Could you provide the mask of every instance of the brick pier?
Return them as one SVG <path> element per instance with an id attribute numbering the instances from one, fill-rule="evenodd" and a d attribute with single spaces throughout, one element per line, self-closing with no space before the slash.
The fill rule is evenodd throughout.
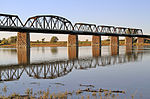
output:
<path id="1" fill-rule="evenodd" d="M 119 52 L 119 37 L 115 36 L 111 36 L 110 39 L 111 53 L 111 55 L 117 55 Z"/>
<path id="2" fill-rule="evenodd" d="M 18 32 L 17 37 L 17 44 L 16 45 L 18 57 L 18 64 L 29 64 L 30 62 L 30 34 L 28 33 L 24 33 Z"/>
<path id="3" fill-rule="evenodd" d="M 25 33 L 21 32 L 23 33 L 19 32 L 17 34 L 17 42 L 16 47 L 19 48 L 17 47 L 21 48 L 19 47 L 24 48 L 25 47 L 30 48 L 30 34 L 29 33 Z"/>
<path id="4" fill-rule="evenodd" d="M 92 36 L 92 46 L 95 46 L 101 48 L 101 36 Z"/>
<path id="5" fill-rule="evenodd" d="M 78 47 L 78 35 L 73 35 L 69 34 L 68 36 L 68 40 L 67 45 L 69 47 Z"/>
<path id="6" fill-rule="evenodd" d="M 126 52 L 131 52 L 133 45 L 133 38 L 131 37 L 125 37 L 125 42 L 126 48 Z"/>
<path id="7" fill-rule="evenodd" d="M 137 44 L 138 46 L 142 46 L 144 42 L 144 38 L 138 37 L 137 40 Z"/>

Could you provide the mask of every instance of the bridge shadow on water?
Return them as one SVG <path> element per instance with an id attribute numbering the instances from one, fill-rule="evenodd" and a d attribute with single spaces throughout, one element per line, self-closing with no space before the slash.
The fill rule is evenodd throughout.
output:
<path id="1" fill-rule="evenodd" d="M 111 48 L 111 54 L 109 55 L 101 55 L 101 49 L 97 47 L 92 47 L 92 57 L 79 58 L 78 55 L 78 48 L 76 47 L 68 47 L 68 60 L 52 61 L 37 63 L 30 63 L 30 49 L 28 48 L 21 49 L 17 49 L 18 60 L 18 64 L 10 65 L 1 65 L 0 68 L 0 82 L 5 81 L 11 81 L 20 79 L 20 78 L 24 72 L 25 73 L 30 77 L 32 77 L 38 79 L 55 79 L 55 78 L 64 76 L 71 72 L 73 69 L 82 70 L 84 69 L 85 70 L 92 68 L 104 67 L 109 66 L 116 64 L 121 64 L 130 62 L 141 61 L 142 59 L 142 57 L 145 52 L 141 51 L 142 50 L 132 49 L 126 48 L 126 53 L 122 54 L 119 54 L 118 52 Z"/>

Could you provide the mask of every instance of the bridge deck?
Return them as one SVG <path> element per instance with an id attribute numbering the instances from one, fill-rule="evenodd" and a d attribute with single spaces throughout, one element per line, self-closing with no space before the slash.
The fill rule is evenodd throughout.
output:
<path id="1" fill-rule="evenodd" d="M 50 29 L 38 29 L 34 28 L 20 27 L 14 27 L 4 26 L 0 26 L 0 31 L 6 31 L 15 32 L 19 32 L 34 33 L 39 33 L 54 34 L 67 34 L 82 35 L 95 35 L 110 36 L 124 36 L 133 37 L 137 37 L 150 38 L 150 35 L 146 35 L 132 34 L 125 34 L 111 33 L 96 32 L 81 31 L 77 31 L 73 30 L 74 31 L 70 30 L 58 30 L 54 29 L 56 30 Z"/>

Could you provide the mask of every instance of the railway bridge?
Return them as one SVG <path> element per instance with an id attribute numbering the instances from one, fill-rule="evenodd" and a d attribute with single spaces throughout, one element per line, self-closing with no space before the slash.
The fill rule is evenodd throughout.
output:
<path id="1" fill-rule="evenodd" d="M 137 37 L 137 43 L 139 46 L 143 45 L 144 39 L 142 38 L 150 38 L 150 35 L 145 35 L 142 30 L 143 29 L 129 28 L 121 27 L 109 26 L 99 25 L 84 23 L 78 23 L 72 24 L 72 22 L 67 19 L 63 17 L 51 15 L 44 15 L 34 16 L 27 19 L 25 23 L 22 22 L 20 18 L 16 15 L 0 14 L 0 31 L 4 31 L 17 32 L 17 42 L 16 46 L 21 57 L 24 58 L 23 56 L 27 56 L 29 48 L 30 48 L 30 33 L 38 33 L 57 34 L 68 34 L 68 39 L 67 43 L 68 49 L 68 53 L 72 53 L 72 51 L 74 52 L 74 56 L 72 55 L 73 57 L 77 57 L 78 49 L 78 35 L 92 35 L 92 48 L 96 56 L 98 54 L 101 47 L 101 36 L 110 36 L 110 40 L 111 52 L 113 52 L 113 54 L 117 54 L 119 49 L 119 37 L 125 37 L 125 44 L 127 49 L 132 49 L 133 43 L 133 37 Z M 23 64 L 23 61 L 27 61 L 27 58 L 20 60 Z"/>
<path id="2" fill-rule="evenodd" d="M 119 45 L 118 41 L 119 42 L 118 38 L 121 36 L 125 37 L 125 42 L 127 46 L 132 46 L 132 37 L 137 37 L 137 39 L 138 45 L 142 45 L 143 41 L 143 38 L 150 38 L 150 35 L 144 35 L 144 32 L 143 34 L 142 29 L 130 28 L 121 27 L 109 26 L 99 25 L 84 23 L 75 23 L 74 25 L 67 19 L 63 17 L 51 15 L 44 15 L 36 16 L 28 18 L 26 22 L 24 24 L 21 20 L 17 15 L 0 14 L 0 31 L 5 31 L 18 32 L 17 38 L 18 36 L 17 43 L 17 47 L 30 47 L 30 33 L 39 33 L 58 34 L 69 34 L 68 39 L 68 41 L 67 45 L 73 47 L 71 46 L 75 47 L 78 46 L 78 35 L 92 35 L 92 46 L 97 46 L 101 47 L 101 36 L 110 36 L 110 45 L 114 47 Z"/>

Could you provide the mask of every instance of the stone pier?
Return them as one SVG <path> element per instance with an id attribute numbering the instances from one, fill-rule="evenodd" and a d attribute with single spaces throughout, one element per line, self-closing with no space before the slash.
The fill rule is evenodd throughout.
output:
<path id="1" fill-rule="evenodd" d="M 117 36 L 111 36 L 110 39 L 111 53 L 111 55 L 115 55 L 119 54 L 119 37 Z"/>
<path id="2" fill-rule="evenodd" d="M 78 47 L 78 35 L 73 35 L 69 34 L 68 37 L 67 47 Z"/>
<path id="3" fill-rule="evenodd" d="M 30 34 L 28 33 L 23 33 L 19 32 L 17 35 L 17 41 L 16 45 L 18 57 L 18 64 L 29 64 L 30 62 Z"/>
<path id="4" fill-rule="evenodd" d="M 133 38 L 131 37 L 125 37 L 126 52 L 129 53 L 127 52 L 132 52 L 133 42 Z"/>
<path id="5" fill-rule="evenodd" d="M 26 48 L 17 48 L 17 52 L 18 60 L 18 64 L 30 64 L 30 48 L 24 47 Z"/>
<path id="6" fill-rule="evenodd" d="M 96 57 L 101 56 L 101 36 L 92 36 L 92 44 L 91 42 L 92 49 L 92 53 L 93 57 Z"/>
<path id="7" fill-rule="evenodd" d="M 99 47 L 93 46 L 92 47 L 92 55 L 93 57 L 97 57 L 101 56 L 101 49 Z"/>
<path id="8" fill-rule="evenodd" d="M 137 37 L 137 48 L 138 50 L 142 50 L 143 49 L 144 39 L 145 38 Z"/>
<path id="9" fill-rule="evenodd" d="M 138 37 L 137 40 L 137 44 L 138 46 L 142 46 L 144 43 L 144 38 Z"/>
<path id="10" fill-rule="evenodd" d="M 68 59 L 73 60 L 73 59 L 77 59 L 78 57 L 78 47 L 67 47 L 68 53 Z"/>
<path id="11" fill-rule="evenodd" d="M 68 36 L 67 48 L 68 46 L 68 59 L 74 59 L 78 58 L 78 35 L 74 35 L 70 34 Z"/>
<path id="12" fill-rule="evenodd" d="M 101 36 L 92 36 L 92 46 L 101 48 Z"/>
<path id="13" fill-rule="evenodd" d="M 30 34 L 28 33 L 18 32 L 17 35 L 17 42 L 16 47 L 19 48 L 24 48 L 25 47 L 30 48 Z"/>

